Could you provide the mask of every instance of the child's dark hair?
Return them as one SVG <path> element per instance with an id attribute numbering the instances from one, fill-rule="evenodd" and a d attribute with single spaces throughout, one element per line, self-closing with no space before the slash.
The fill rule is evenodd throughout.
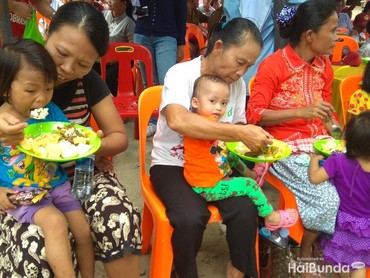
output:
<path id="1" fill-rule="evenodd" d="M 4 45 L 0 51 L 0 92 L 2 100 L 8 103 L 10 96 L 9 94 L 11 85 L 19 71 L 26 66 L 42 73 L 45 77 L 45 82 L 55 82 L 57 79 L 57 73 L 56 66 L 52 58 L 46 49 L 41 44 L 29 39 L 16 39 Z"/>
<path id="2" fill-rule="evenodd" d="M 354 159 L 360 157 L 370 159 L 370 111 L 365 111 L 350 119 L 346 126 L 345 131 L 346 148 L 347 150 L 346 154 L 348 158 Z"/>
<path id="3" fill-rule="evenodd" d="M 285 39 L 289 39 L 289 41 L 292 46 L 296 46 L 300 42 L 302 33 L 303 33 L 309 30 L 316 32 L 328 21 L 329 17 L 336 13 L 336 5 L 335 1 L 327 0 L 309 0 L 299 5 L 296 13 L 294 17 L 287 23 L 279 26 L 280 36 Z"/>
<path id="4" fill-rule="evenodd" d="M 230 21 L 223 23 L 218 23 L 213 26 L 210 34 L 207 46 L 205 57 L 210 54 L 213 50 L 214 45 L 217 40 L 221 40 L 225 48 L 232 46 L 240 46 L 246 43 L 246 34 L 249 34 L 248 38 L 252 39 L 258 43 L 263 48 L 263 42 L 261 34 L 257 26 L 251 21 L 247 19 L 243 18 L 235 18 Z"/>
<path id="5" fill-rule="evenodd" d="M 109 32 L 108 25 L 102 13 L 96 9 L 90 4 L 85 2 L 84 2 L 68 2 L 60 7 L 54 15 L 50 24 L 48 32 L 50 36 L 54 32 L 67 25 L 76 27 L 82 30 L 86 35 L 98 53 L 99 56 L 103 56 L 106 52 L 108 48 L 109 40 Z"/>
<path id="6" fill-rule="evenodd" d="M 224 85 L 228 87 L 228 84 L 221 78 L 217 76 L 208 74 L 206 74 L 197 78 L 194 83 L 193 90 L 193 97 L 198 97 L 198 89 L 201 83 L 208 80 L 209 81 L 216 83 L 224 84 Z"/>
<path id="7" fill-rule="evenodd" d="M 366 66 L 363 77 L 362 82 L 361 89 L 366 92 L 366 93 L 370 95 L 370 64 L 369 62 Z"/>

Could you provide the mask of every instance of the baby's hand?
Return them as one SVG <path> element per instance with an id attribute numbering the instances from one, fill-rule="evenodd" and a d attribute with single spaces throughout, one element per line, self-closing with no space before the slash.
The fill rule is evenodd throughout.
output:
<path id="1" fill-rule="evenodd" d="M 3 187 L 0 187 L 0 213 L 3 213 L 5 210 L 12 209 L 18 208 L 15 205 L 10 202 L 8 198 L 8 194 L 14 194 L 18 193 L 18 191 Z"/>

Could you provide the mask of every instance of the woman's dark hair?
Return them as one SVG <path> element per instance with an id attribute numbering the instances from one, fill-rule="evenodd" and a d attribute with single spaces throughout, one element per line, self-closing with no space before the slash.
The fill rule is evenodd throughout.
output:
<path id="1" fill-rule="evenodd" d="M 54 15 L 51 21 L 49 28 L 49 35 L 67 25 L 74 26 L 82 30 L 86 35 L 100 56 L 103 56 L 106 52 L 108 48 L 109 40 L 109 31 L 107 23 L 102 13 L 94 8 L 92 5 L 85 2 L 68 2 L 60 7 Z"/>
<path id="2" fill-rule="evenodd" d="M 336 5 L 335 1 L 327 0 L 309 0 L 299 5 L 296 13 L 292 20 L 288 24 L 279 25 L 280 36 L 285 39 L 289 39 L 290 44 L 293 46 L 297 45 L 300 42 L 301 36 L 305 31 L 311 30 L 314 32 L 318 32 L 321 27 L 328 21 L 329 17 L 336 13 Z"/>
<path id="3" fill-rule="evenodd" d="M 56 66 L 52 58 L 46 49 L 41 44 L 29 39 L 16 39 L 4 45 L 0 51 L 0 92 L 2 100 L 9 103 L 10 96 L 9 94 L 11 86 L 16 77 L 16 76 L 21 69 L 26 67 L 41 72 L 45 77 L 45 82 L 55 82 L 57 79 L 57 73 Z"/>
<path id="4" fill-rule="evenodd" d="M 251 21 L 247 19 L 243 18 L 235 18 L 230 21 L 223 23 L 218 23 L 214 25 L 211 31 L 206 52 L 205 57 L 210 54 L 213 50 L 214 45 L 217 40 L 221 40 L 225 48 L 232 46 L 240 46 L 246 43 L 247 34 L 249 35 L 263 48 L 263 42 L 261 34 L 257 26 Z"/>
<path id="5" fill-rule="evenodd" d="M 365 91 L 370 95 L 370 63 L 367 63 L 364 73 L 362 81 L 361 89 Z"/>
<path id="6" fill-rule="evenodd" d="M 347 150 L 346 154 L 348 158 L 352 158 L 352 159 L 360 157 L 365 158 L 370 158 L 370 110 L 363 112 L 356 116 L 350 119 L 350 120 L 346 126 L 345 131 L 346 148 Z"/>
<path id="7" fill-rule="evenodd" d="M 362 10 L 363 13 L 367 13 L 370 8 L 370 1 L 369 3 L 368 1 L 364 7 L 363 12 Z"/>

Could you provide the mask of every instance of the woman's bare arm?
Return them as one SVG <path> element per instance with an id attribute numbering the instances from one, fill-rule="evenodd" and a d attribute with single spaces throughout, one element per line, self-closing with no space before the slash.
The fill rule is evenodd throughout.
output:
<path id="1" fill-rule="evenodd" d="M 167 121 L 168 126 L 173 130 L 181 134 L 195 138 L 214 140 L 233 141 L 241 141 L 252 150 L 257 150 L 264 146 L 272 143 L 269 133 L 257 126 L 251 125 L 235 125 L 210 121 L 194 113 L 190 112 L 183 106 L 176 104 L 170 104 L 162 110 Z"/>
<path id="2" fill-rule="evenodd" d="M 329 103 L 324 101 L 319 101 L 313 105 L 306 107 L 292 109 L 282 110 L 278 110 L 280 111 L 266 109 L 263 113 L 263 117 L 258 123 L 258 125 L 263 126 L 269 126 L 292 120 L 299 118 L 309 119 L 318 118 L 324 121 L 331 118 L 335 110 L 333 106 Z"/>

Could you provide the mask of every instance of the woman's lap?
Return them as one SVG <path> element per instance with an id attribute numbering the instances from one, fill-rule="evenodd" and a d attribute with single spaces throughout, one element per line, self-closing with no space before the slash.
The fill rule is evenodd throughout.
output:
<path id="1" fill-rule="evenodd" d="M 15 221 L 12 216 L 4 214 L 5 215 L 0 215 L 0 277 L 54 277 L 53 273 L 46 259 L 45 253 L 44 238 L 43 232 L 39 226 L 32 224 L 21 224 Z M 69 233 L 70 242 L 73 247 L 74 241 L 71 233 Z M 77 267 L 75 253 L 73 253 L 73 261 L 75 266 Z"/>
<path id="2" fill-rule="evenodd" d="M 128 198 L 125 190 L 113 174 L 99 174 L 95 175 L 95 180 L 100 183 L 95 188 L 95 193 L 92 197 L 87 217 L 91 225 L 95 242 L 95 250 L 96 259 L 104 262 L 108 262 L 121 257 L 126 254 L 140 254 L 141 250 L 141 230 L 140 232 L 141 221 L 140 214 L 137 208 L 133 206 L 131 202 Z M 38 226 L 30 224 L 21 224 L 16 222 L 11 216 L 5 215 L 0 215 L 0 277 L 34 277 L 52 277 L 54 276 L 46 260 L 44 244 L 44 237 L 41 230 Z M 70 234 L 71 244 L 74 244 L 71 232 Z M 75 255 L 73 251 L 74 262 L 75 260 Z"/>
<path id="3" fill-rule="evenodd" d="M 140 254 L 142 245 L 141 230 L 141 218 L 139 210 L 132 203 L 126 194 L 126 190 L 119 182 L 115 174 L 106 174 L 100 173 L 95 175 L 95 181 L 98 185 L 94 189 L 94 195 L 87 201 L 83 204 L 83 208 L 90 224 L 93 234 L 95 245 L 95 259 L 103 262 L 108 262 L 121 257 L 126 254 Z"/>
<path id="4" fill-rule="evenodd" d="M 277 177 L 292 191 L 296 198 L 299 212 L 303 224 L 305 228 L 332 234 L 334 230 L 336 218 L 339 206 L 339 197 L 334 186 L 328 181 L 318 184 L 313 184 L 309 182 L 308 173 L 308 164 L 302 161 L 298 156 L 294 155 L 276 162 L 271 166 L 269 170 L 273 175 Z"/>
<path id="5" fill-rule="evenodd" d="M 172 240 L 173 244 L 177 242 L 179 248 L 183 251 L 188 248 L 192 244 L 198 248 L 202 238 L 204 228 L 208 221 L 210 214 L 208 210 L 206 201 L 199 195 L 195 193 L 185 180 L 182 167 L 157 165 L 150 168 L 152 182 L 157 194 L 166 206 L 166 211 L 171 223 L 174 227 L 181 227 L 185 232 L 179 231 L 175 229 Z M 255 242 L 257 227 L 257 209 L 248 197 L 235 197 L 213 202 L 214 205 L 219 208 L 219 212 L 223 218 L 223 222 L 227 225 L 228 233 L 227 239 L 230 251 L 230 255 L 234 265 L 244 272 L 251 276 L 256 274 Z M 188 262 L 194 259 L 194 252 L 187 256 L 180 252 L 179 260 L 183 259 Z M 191 237 L 186 240 L 182 240 L 189 236 L 186 230 L 193 223 Z M 176 240 L 177 236 L 181 240 Z M 176 250 L 176 245 L 172 247 Z"/>

